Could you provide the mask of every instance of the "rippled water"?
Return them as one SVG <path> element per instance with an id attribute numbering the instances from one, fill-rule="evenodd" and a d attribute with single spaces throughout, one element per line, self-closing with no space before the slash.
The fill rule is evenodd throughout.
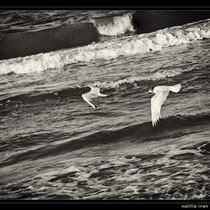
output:
<path id="1" fill-rule="evenodd" d="M 59 199 L 63 200 L 92 199 L 112 199 L 157 200 L 209 199 L 209 156 L 210 152 L 209 135 L 209 125 L 210 121 L 209 108 L 210 54 L 209 19 L 193 24 L 173 27 L 147 34 L 140 35 L 131 33 L 127 36 L 114 37 L 85 46 L 11 59 L 1 60 L 0 103 L 0 139 L 0 199 Z M 179 83 L 183 85 L 180 93 L 170 93 L 162 109 L 162 118 L 157 127 L 153 128 L 151 123 L 150 104 L 151 95 L 146 93 L 150 87 L 158 85 L 171 85 Z M 101 92 L 109 96 L 105 98 L 99 98 L 94 101 L 100 109 L 94 110 L 82 99 L 81 95 L 89 90 L 88 84 L 93 84 L 101 88 Z M 54 17 L 61 13 L 49 12 L 45 18 Z M 75 21 L 80 21 L 86 17 L 85 13 Z M 43 17 L 38 14 L 40 21 Z M 71 15 L 66 11 L 67 17 Z"/>

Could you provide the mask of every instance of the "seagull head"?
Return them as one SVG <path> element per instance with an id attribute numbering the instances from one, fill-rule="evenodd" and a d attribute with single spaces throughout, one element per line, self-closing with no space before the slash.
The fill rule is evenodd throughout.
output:
<path id="1" fill-rule="evenodd" d="M 154 93 L 154 88 L 156 87 L 153 87 L 149 89 L 148 93 Z"/>

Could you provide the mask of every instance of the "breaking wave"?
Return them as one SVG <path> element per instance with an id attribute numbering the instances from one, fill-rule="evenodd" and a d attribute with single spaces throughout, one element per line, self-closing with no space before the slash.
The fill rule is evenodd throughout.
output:
<path id="1" fill-rule="evenodd" d="M 116 58 L 120 56 L 130 56 L 144 53 L 151 52 L 159 51 L 165 48 L 172 46 L 176 46 L 189 43 L 192 41 L 205 39 L 206 38 L 210 38 L 210 20 L 205 21 L 192 24 L 188 24 L 183 26 L 173 27 L 147 34 L 124 37 L 103 42 L 95 43 L 86 46 L 70 49 L 55 51 L 47 53 L 43 53 L 35 55 L 4 60 L 0 61 L 0 74 L 16 73 L 19 74 L 27 73 L 44 71 L 49 69 L 60 68 L 65 66 L 71 64 L 79 62 L 90 62 L 100 60 L 107 60 Z"/>
<path id="2" fill-rule="evenodd" d="M 113 36 L 121 35 L 127 32 L 133 32 L 135 31 L 134 27 L 132 23 L 132 19 L 133 17 L 131 13 L 127 13 L 122 15 L 102 18 L 94 19 L 92 20 L 100 35 Z"/>

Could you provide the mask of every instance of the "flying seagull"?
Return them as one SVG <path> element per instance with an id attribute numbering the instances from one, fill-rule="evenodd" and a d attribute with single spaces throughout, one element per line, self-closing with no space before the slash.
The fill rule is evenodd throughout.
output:
<path id="1" fill-rule="evenodd" d="M 161 112 L 160 114 L 161 108 L 161 107 L 165 101 L 170 91 L 177 93 L 179 92 L 181 88 L 181 84 L 176 84 L 178 85 L 170 86 L 159 86 L 153 87 L 147 92 L 151 92 L 155 94 L 151 99 L 151 111 L 152 123 L 153 127 L 157 125 L 158 122 L 161 117 Z"/>
<path id="2" fill-rule="evenodd" d="M 94 86 L 88 85 L 91 89 L 90 91 L 84 94 L 82 94 L 82 98 L 91 106 L 96 110 L 98 108 L 92 103 L 92 99 L 95 98 L 100 97 L 98 96 L 105 97 L 108 95 L 102 94 L 101 95 L 100 90 L 99 88 Z"/>

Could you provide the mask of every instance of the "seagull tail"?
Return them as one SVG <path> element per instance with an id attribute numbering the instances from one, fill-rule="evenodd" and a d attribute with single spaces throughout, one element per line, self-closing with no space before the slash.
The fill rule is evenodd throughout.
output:
<path id="1" fill-rule="evenodd" d="M 170 91 L 177 93 L 179 92 L 181 88 L 181 84 L 176 84 L 178 85 L 171 86 L 169 87 Z"/>

